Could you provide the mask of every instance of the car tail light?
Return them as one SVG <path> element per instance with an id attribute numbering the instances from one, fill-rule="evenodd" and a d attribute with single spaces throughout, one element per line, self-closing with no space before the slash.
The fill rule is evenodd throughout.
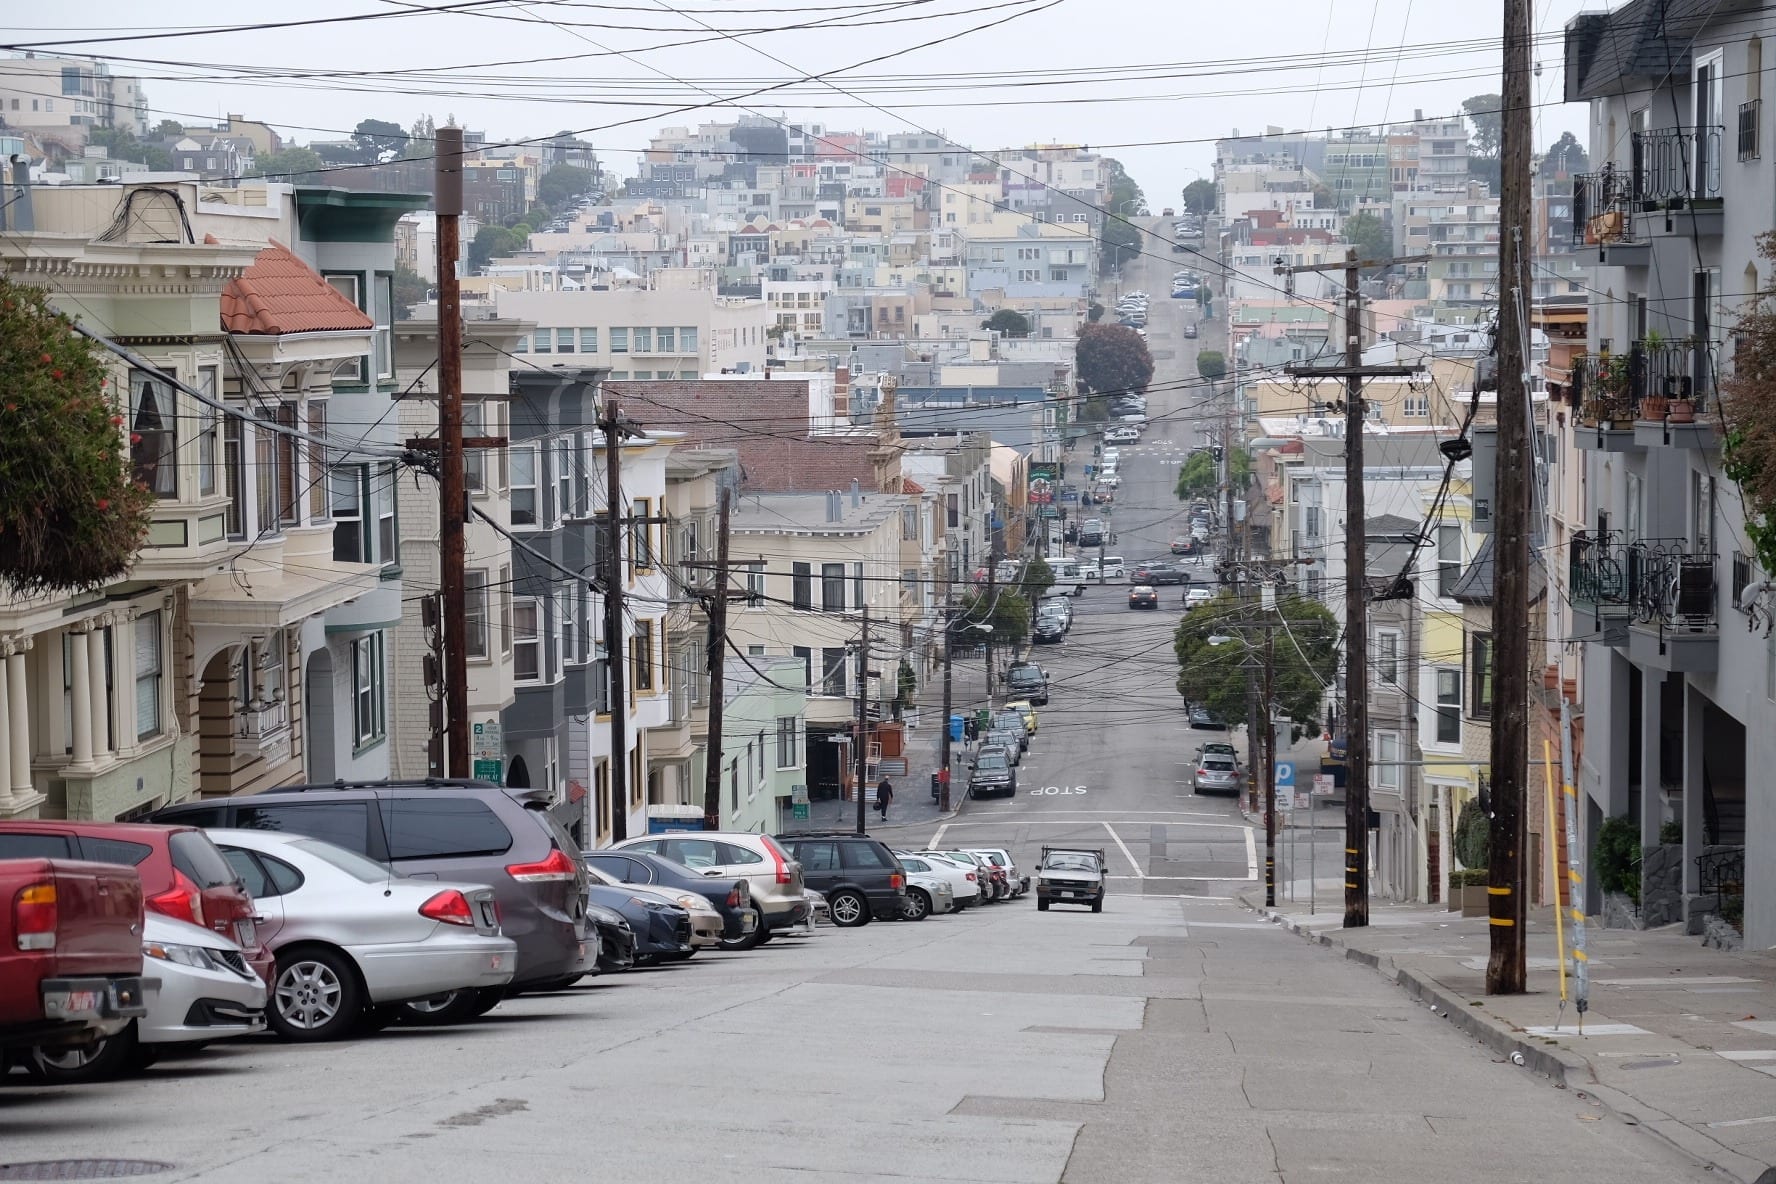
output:
<path id="1" fill-rule="evenodd" d="M 728 895 L 726 903 L 731 908 L 737 908 L 744 907 L 749 901 L 747 894 L 743 893 L 741 884 L 737 884 Z"/>
<path id="2" fill-rule="evenodd" d="M 902 873 L 896 872 L 890 874 L 890 886 L 897 890 L 903 888 L 905 883 L 905 878 Z"/>
<path id="3" fill-rule="evenodd" d="M 775 883 L 780 885 L 789 884 L 794 881 L 788 864 L 774 843 L 767 841 L 764 845 L 775 863 Z"/>
<path id="4" fill-rule="evenodd" d="M 201 927 L 208 927 L 204 917 L 202 895 L 196 884 L 183 873 L 175 869 L 173 887 L 146 899 L 146 908 L 181 921 L 189 921 Z"/>
<path id="5" fill-rule="evenodd" d="M 17 947 L 22 950 L 49 950 L 55 948 L 59 909 L 56 885 L 50 881 L 43 881 L 22 887 L 15 895 L 13 915 Z"/>
<path id="6" fill-rule="evenodd" d="M 1208 769 L 1199 767 L 1197 770 L 1197 775 L 1202 776 L 1207 775 Z"/>
<path id="7" fill-rule="evenodd" d="M 459 890 L 451 889 L 435 894 L 422 904 L 418 910 L 421 915 L 443 923 L 472 927 L 475 923 L 473 912 L 467 899 Z"/>
<path id="8" fill-rule="evenodd" d="M 968 881 L 976 881 L 978 876 L 973 872 L 965 872 L 965 876 Z"/>
<path id="9" fill-rule="evenodd" d="M 559 849 L 552 848 L 548 857 L 538 862 L 513 864 L 506 867 L 506 872 L 519 882 L 539 882 L 570 881 L 576 878 L 577 870 L 572 860 Z"/>

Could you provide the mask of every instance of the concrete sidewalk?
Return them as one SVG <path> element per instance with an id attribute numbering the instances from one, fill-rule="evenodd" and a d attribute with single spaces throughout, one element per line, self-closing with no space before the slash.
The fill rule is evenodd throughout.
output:
<path id="1" fill-rule="evenodd" d="M 1342 929 L 1342 893 L 1322 889 L 1314 917 L 1294 905 L 1287 910 L 1266 910 L 1261 889 L 1240 895 L 1243 903 L 1286 927 L 1378 971 L 1495 1052 L 1584 1095 L 1628 1123 L 1645 1126 L 1728 1178 L 1750 1184 L 1776 1184 L 1776 955 L 1706 949 L 1674 926 L 1646 931 L 1586 929 L 1592 983 L 1582 1036 L 1574 1002 L 1561 1009 L 1559 961 L 1551 909 L 1533 910 L 1529 927 L 1529 994 L 1488 998 L 1483 991 L 1490 930 L 1487 917 L 1464 918 L 1442 906 L 1375 904 L 1368 929 Z"/>

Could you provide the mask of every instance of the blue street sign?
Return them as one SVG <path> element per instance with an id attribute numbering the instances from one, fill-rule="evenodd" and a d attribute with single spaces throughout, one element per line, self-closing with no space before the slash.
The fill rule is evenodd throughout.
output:
<path id="1" fill-rule="evenodd" d="M 1291 760 L 1277 760 L 1275 766 L 1275 788 L 1279 791 L 1286 789 L 1292 790 L 1295 783 L 1295 763 Z"/>

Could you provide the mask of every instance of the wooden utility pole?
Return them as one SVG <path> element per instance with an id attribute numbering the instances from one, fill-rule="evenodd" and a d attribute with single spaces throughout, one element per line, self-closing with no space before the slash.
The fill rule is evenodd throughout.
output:
<path id="1" fill-rule="evenodd" d="M 608 704 L 610 715 L 610 778 L 613 842 L 627 838 L 628 780 L 626 681 L 628 675 L 627 646 L 624 639 L 623 581 L 622 562 L 623 525 L 620 459 L 623 432 L 616 397 L 606 391 L 600 425 L 606 445 L 607 508 L 605 518 L 607 545 L 604 557 L 604 621 L 608 662 Z"/>
<path id="2" fill-rule="evenodd" d="M 1362 268 L 1430 260 L 1429 254 L 1378 260 L 1359 260 L 1356 247 L 1349 247 L 1343 263 L 1276 268 L 1278 273 L 1343 270 L 1345 277 L 1344 307 L 1345 361 L 1341 367 L 1285 367 L 1290 376 L 1343 378 L 1346 386 L 1345 470 L 1346 490 L 1346 618 L 1344 624 L 1346 651 L 1346 834 L 1343 926 L 1364 928 L 1369 922 L 1367 871 L 1368 853 L 1368 703 L 1367 610 L 1370 593 L 1367 583 L 1363 435 L 1366 410 L 1362 393 L 1365 378 L 1411 375 L 1418 371 L 1414 366 L 1363 365 L 1359 281 Z"/>
<path id="3" fill-rule="evenodd" d="M 857 666 L 856 749 L 855 761 L 856 834 L 867 834 L 865 792 L 867 776 L 867 693 L 870 638 L 869 627 L 869 613 L 867 604 L 863 607 L 861 639 L 859 643 Z"/>
<path id="4" fill-rule="evenodd" d="M 1497 284 L 1501 299 L 1497 338 L 1498 378 L 1493 610 L 1493 676 L 1495 689 L 1490 751 L 1491 803 L 1489 878 L 1490 954 L 1486 971 L 1487 994 L 1520 994 L 1526 990 L 1525 928 L 1526 916 L 1525 869 L 1529 636 L 1528 602 L 1530 498 L 1534 469 L 1530 446 L 1530 404 L 1526 380 L 1528 344 L 1524 339 L 1530 311 L 1525 246 L 1530 227 L 1531 109 L 1530 84 L 1530 0 L 1505 0 L 1504 8 L 1499 261 Z"/>
<path id="5" fill-rule="evenodd" d="M 465 778 L 471 775 L 467 680 L 466 560 L 465 533 L 467 502 L 463 442 L 462 343 L 463 339 L 458 263 L 462 202 L 462 129 L 455 127 L 436 128 L 434 165 L 438 288 L 440 517 L 440 582 L 444 661 L 445 756 L 448 777 Z"/>
<path id="6" fill-rule="evenodd" d="M 725 651 L 727 644 L 727 609 L 729 598 L 729 571 L 731 490 L 725 484 L 719 489 L 718 502 L 717 549 L 714 590 L 706 610 L 709 618 L 708 653 L 709 695 L 703 825 L 705 830 L 719 830 L 723 749 L 725 666 Z"/>
<path id="7" fill-rule="evenodd" d="M 947 814 L 951 809 L 951 788 L 952 746 L 951 721 L 953 706 L 953 642 L 954 614 L 949 583 L 946 577 L 942 651 L 943 673 L 942 730 L 940 734 L 939 801 L 940 812 Z"/>
<path id="8" fill-rule="evenodd" d="M 1277 816 L 1275 729 L 1272 704 L 1274 697 L 1274 589 L 1272 592 L 1273 608 L 1266 612 L 1265 631 L 1263 701 L 1257 714 L 1263 732 L 1265 817 L 1266 844 L 1265 853 L 1265 891 L 1267 907 L 1276 907 L 1276 862 Z M 1310 898 L 1314 889 L 1310 886 Z"/>

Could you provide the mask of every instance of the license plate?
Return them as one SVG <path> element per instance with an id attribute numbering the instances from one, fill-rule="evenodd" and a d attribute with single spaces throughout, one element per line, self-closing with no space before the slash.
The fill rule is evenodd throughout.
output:
<path id="1" fill-rule="evenodd" d="M 252 919 L 241 919 L 234 922 L 235 932 L 235 940 L 245 951 L 252 951 L 257 945 L 256 924 Z"/>
<path id="2" fill-rule="evenodd" d="M 78 1013 L 95 1011 L 99 1008 L 102 997 L 101 992 L 93 990 L 78 990 L 67 993 L 65 1007 L 69 1013 Z"/>

